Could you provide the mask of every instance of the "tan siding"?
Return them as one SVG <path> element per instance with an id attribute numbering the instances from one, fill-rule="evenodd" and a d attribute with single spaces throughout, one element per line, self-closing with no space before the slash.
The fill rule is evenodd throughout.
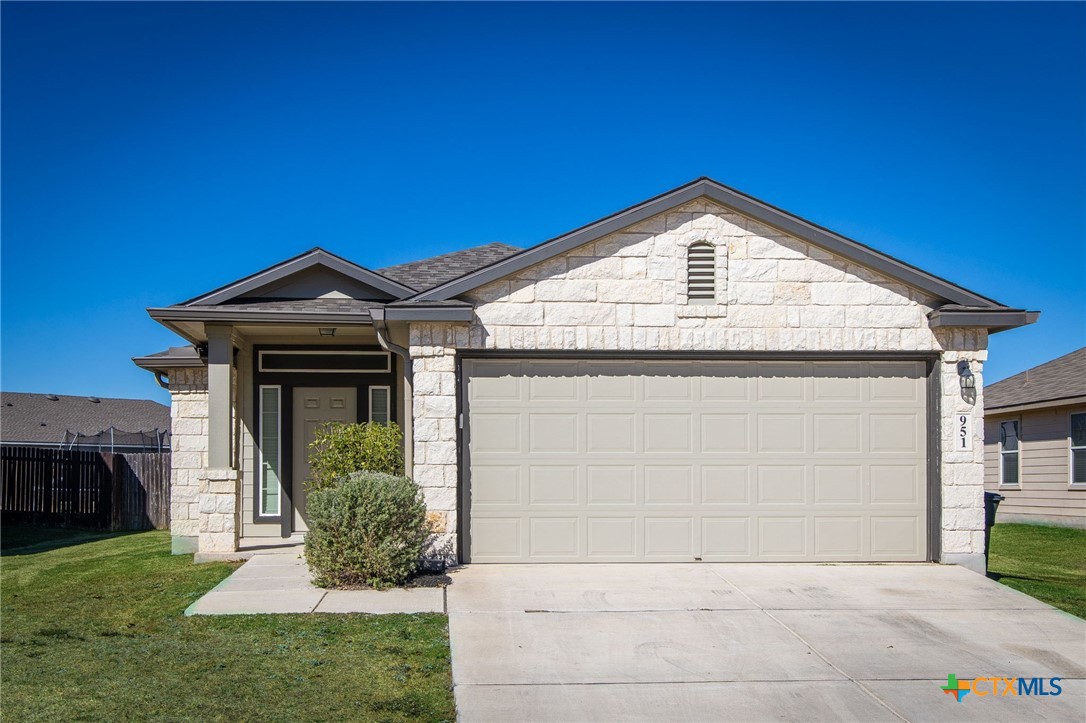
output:
<path id="1" fill-rule="evenodd" d="M 1005 497 L 999 508 L 1000 519 L 1045 522 L 1086 527 L 1086 489 L 1070 489 L 1069 444 L 1070 414 L 1086 412 L 1084 406 L 1027 411 L 1020 413 L 988 416 L 985 423 L 985 488 L 990 491 L 997 491 Z M 998 483 L 999 447 L 999 423 L 1011 419 L 1021 419 L 1021 483 L 1018 489 L 1001 487 Z"/>

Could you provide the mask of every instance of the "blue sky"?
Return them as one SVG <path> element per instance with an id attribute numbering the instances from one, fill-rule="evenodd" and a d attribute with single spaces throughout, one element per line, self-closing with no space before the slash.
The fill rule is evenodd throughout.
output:
<path id="1" fill-rule="evenodd" d="M 4 390 L 167 398 L 128 358 L 181 342 L 146 316 L 144 307 L 178 302 L 318 245 L 374 268 L 491 241 L 532 245 L 705 174 L 1007 304 L 1043 310 L 1040 324 L 992 337 L 988 382 L 1086 345 L 1086 5 L 1080 4 L 506 4 L 14 3 L 2 4 L 2 342 L 0 384 Z"/>

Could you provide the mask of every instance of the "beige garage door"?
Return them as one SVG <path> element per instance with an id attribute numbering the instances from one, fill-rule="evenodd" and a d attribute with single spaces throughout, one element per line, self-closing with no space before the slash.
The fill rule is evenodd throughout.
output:
<path id="1" fill-rule="evenodd" d="M 467 460 L 468 554 L 472 562 L 664 561 L 909 561 L 926 559 L 926 398 L 923 362 L 821 362 L 465 360 Z"/>

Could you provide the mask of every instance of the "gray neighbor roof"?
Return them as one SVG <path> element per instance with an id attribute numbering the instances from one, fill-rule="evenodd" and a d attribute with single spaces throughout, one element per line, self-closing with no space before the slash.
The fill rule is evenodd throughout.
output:
<path id="1" fill-rule="evenodd" d="M 151 400 L 107 398 L 11 392 L 0 392 L 0 440 L 4 443 L 59 444 L 65 441 L 66 432 L 91 435 L 110 428 L 128 432 L 168 431 L 170 427 L 170 407 Z"/>
<path id="2" fill-rule="evenodd" d="M 1045 402 L 1052 402 L 1086 396 L 1086 346 L 1073 352 L 1015 375 L 985 388 L 984 393 L 985 408 L 989 411 L 1008 407 Z"/>

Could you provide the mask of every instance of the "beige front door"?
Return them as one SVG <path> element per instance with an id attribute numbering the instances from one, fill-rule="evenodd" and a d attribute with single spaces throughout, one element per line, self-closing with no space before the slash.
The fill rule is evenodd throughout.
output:
<path id="1" fill-rule="evenodd" d="M 924 363 L 911 361 L 618 361 L 465 360 L 470 515 L 468 548 L 471 562 L 760 561 L 921 561 L 927 559 L 927 404 Z"/>
<path id="2" fill-rule="evenodd" d="M 303 532 L 307 530 L 305 507 L 306 494 L 305 482 L 309 476 L 308 452 L 318 426 L 329 421 L 352 423 L 357 422 L 357 391 L 354 387 L 340 388 L 307 388 L 294 388 L 293 397 L 293 475 L 292 482 L 293 528 L 295 532 Z"/>

